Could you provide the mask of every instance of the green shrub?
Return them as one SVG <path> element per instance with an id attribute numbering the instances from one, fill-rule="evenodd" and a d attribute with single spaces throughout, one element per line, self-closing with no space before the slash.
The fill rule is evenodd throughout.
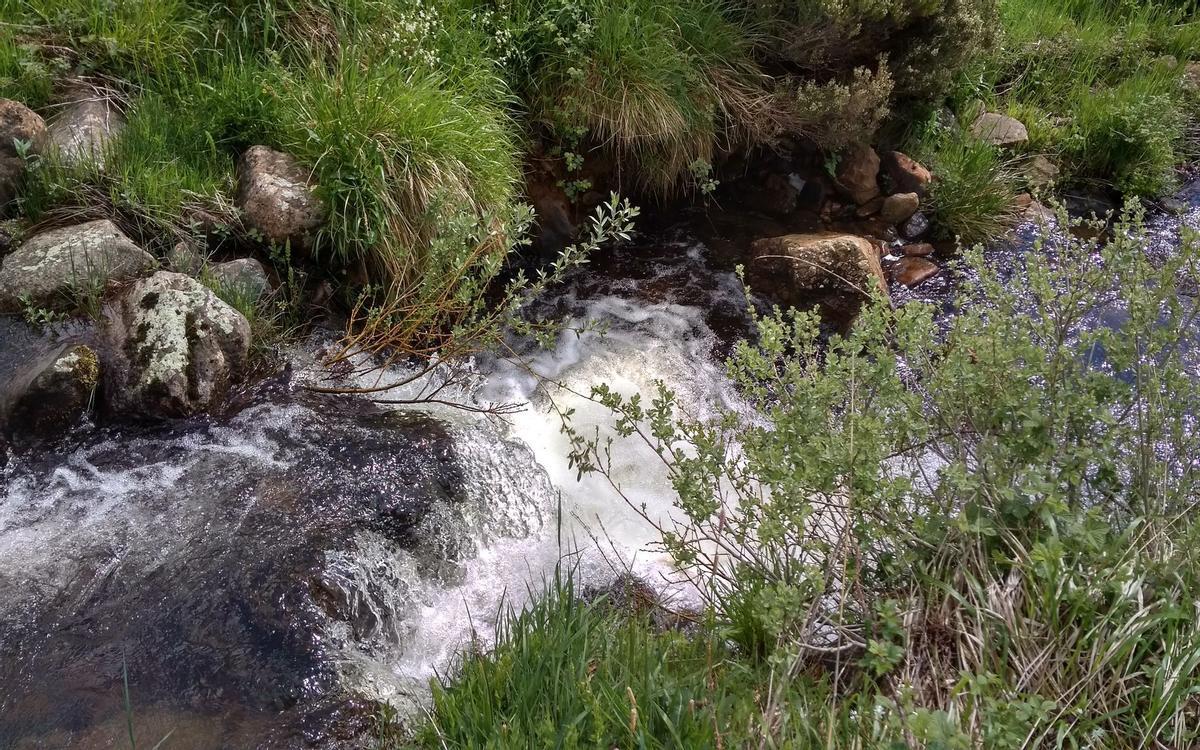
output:
<path id="1" fill-rule="evenodd" d="M 728 367 L 755 410 L 698 421 L 683 417 L 665 386 L 648 398 L 626 398 L 598 385 L 593 398 L 615 410 L 614 434 L 642 440 L 660 455 L 672 478 L 682 521 L 660 527 L 663 545 L 706 596 L 718 622 L 746 653 L 773 666 L 759 727 L 779 743 L 811 714 L 860 718 L 831 744 L 900 739 L 938 747 L 1105 746 L 1191 746 L 1200 739 L 1200 629 L 1194 612 L 1200 581 L 1193 508 L 1197 497 L 1195 416 L 1200 398 L 1183 341 L 1194 336 L 1195 308 L 1177 282 L 1193 283 L 1200 271 L 1200 240 L 1190 235 L 1176 257 L 1151 261 L 1137 215 L 1130 214 L 1105 247 L 1065 235 L 1048 258 L 1042 246 L 1005 264 L 1017 267 L 1017 284 L 973 252 L 968 260 L 979 281 L 965 291 L 947 331 L 939 331 L 927 305 L 875 306 L 859 317 L 849 337 L 822 341 L 815 314 L 777 311 L 758 320 L 758 341 L 739 345 Z M 584 436 L 567 425 L 575 467 L 608 475 L 610 436 Z M 836 687 L 817 710 L 790 687 L 793 676 L 817 674 Z M 873 706 L 871 726 L 857 710 Z"/>

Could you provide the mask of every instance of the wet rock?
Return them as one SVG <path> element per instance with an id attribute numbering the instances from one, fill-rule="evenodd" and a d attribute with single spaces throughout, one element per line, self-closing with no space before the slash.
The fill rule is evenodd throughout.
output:
<path id="1" fill-rule="evenodd" d="M 877 215 L 883 207 L 885 198 L 882 195 L 877 197 L 858 207 L 854 214 L 859 218 L 868 218 Z"/>
<path id="2" fill-rule="evenodd" d="M 1014 118 L 1002 114 L 991 112 L 987 112 L 980 115 L 972 125 L 971 132 L 974 137 L 987 143 L 998 146 L 1013 146 L 1028 141 L 1028 132 L 1024 124 Z"/>
<path id="3" fill-rule="evenodd" d="M 1119 203 L 1105 194 L 1093 192 L 1081 193 L 1069 193 L 1063 196 L 1063 202 L 1071 218 L 1106 221 L 1116 215 L 1119 210 Z"/>
<path id="4" fill-rule="evenodd" d="M 824 203 L 829 191 L 825 181 L 821 179 L 800 180 L 801 185 L 797 197 L 797 208 L 804 210 L 818 210 Z"/>
<path id="5" fill-rule="evenodd" d="M 915 240 L 925 235 L 928 231 L 930 227 L 930 223 L 927 217 L 922 213 L 918 211 L 909 218 L 900 228 L 900 234 L 904 239 L 911 240 Z"/>
<path id="6" fill-rule="evenodd" d="M 881 167 L 892 187 L 893 193 L 915 193 L 920 198 L 924 198 L 927 192 L 928 186 L 932 179 L 932 173 L 925 167 L 902 152 L 896 151 L 891 151 L 884 154 L 881 159 Z"/>
<path id="7" fill-rule="evenodd" d="M 893 281 L 910 288 L 915 287 L 939 273 L 941 269 L 937 264 L 922 257 L 906 256 L 894 264 L 890 270 Z"/>
<path id="8" fill-rule="evenodd" d="M 23 104 L 12 100 L 0 98 L 0 155 L 11 156 L 18 156 L 17 140 L 28 145 L 29 152 L 35 154 L 44 152 L 47 139 L 46 125 L 41 117 Z"/>
<path id="9" fill-rule="evenodd" d="M 26 302 L 38 306 L 59 308 L 70 307 L 81 290 L 101 289 L 110 282 L 130 279 L 145 273 L 155 266 L 154 258 L 136 245 L 109 220 L 99 220 L 52 230 L 35 235 L 24 242 L 16 251 L 5 257 L 0 267 L 0 309 L 19 309 Z"/>
<path id="10" fill-rule="evenodd" d="M 245 367 L 250 347 L 250 328 L 246 318 L 197 281 L 179 273 L 159 272 L 134 284 L 106 314 L 105 329 L 117 358 L 107 383 L 110 402 L 116 411 L 156 416 L 184 416 L 205 410 L 217 404 L 239 378 Z"/>
<path id="11" fill-rule="evenodd" d="M 244 153 L 238 163 L 238 184 L 237 205 L 242 211 L 249 226 L 261 233 L 265 240 L 278 244 L 290 243 L 295 246 L 310 248 L 315 231 L 326 221 L 327 209 L 314 192 L 311 173 L 290 155 L 261 146 L 253 146 Z"/>
<path id="12" fill-rule="evenodd" d="M 578 233 L 578 228 L 574 222 L 571 202 L 562 186 L 562 181 L 554 170 L 556 165 L 552 160 L 542 159 L 526 174 L 525 195 L 534 209 L 536 224 L 533 241 L 535 247 L 542 255 L 551 255 L 560 251 L 574 240 Z"/>
<path id="13" fill-rule="evenodd" d="M 247 300 L 257 300 L 270 290 L 270 284 L 266 271 L 260 262 L 251 258 L 243 258 L 213 265 L 208 268 L 212 279 L 224 289 Z"/>
<path id="14" fill-rule="evenodd" d="M 8 434 L 22 438 L 41 439 L 54 437 L 64 432 L 78 421 L 88 410 L 100 374 L 99 361 L 95 352 L 87 346 L 80 344 L 57 349 L 48 357 L 39 361 L 9 383 L 0 402 L 0 410 L 3 414 L 5 430 Z"/>
<path id="15" fill-rule="evenodd" d="M 774 173 L 767 177 L 758 196 L 758 208 L 769 215 L 780 216 L 786 216 L 796 209 L 798 202 L 799 192 L 786 175 Z"/>
<path id="16" fill-rule="evenodd" d="M 904 255 L 912 257 L 923 257 L 931 255 L 935 252 L 935 248 L 932 244 L 926 243 L 914 243 L 903 246 L 902 250 Z"/>
<path id="17" fill-rule="evenodd" d="M 865 238 L 847 234 L 827 233 L 794 234 L 757 240 L 752 245 L 748 276 L 752 288 L 783 304 L 798 307 L 816 302 L 837 312 L 854 314 L 863 301 L 875 290 L 887 296 L 887 286 L 879 261 L 879 252 L 875 243 Z"/>
<path id="18" fill-rule="evenodd" d="M 880 160 L 877 154 L 868 144 L 856 144 L 842 153 L 836 173 L 837 181 L 841 189 L 859 205 L 865 204 L 880 194 L 878 179 Z"/>
<path id="19" fill-rule="evenodd" d="M 1027 220 L 1033 221 L 1037 223 L 1047 223 L 1056 219 L 1056 212 L 1037 200 L 1031 199 L 1022 212 L 1022 216 Z"/>
<path id="20" fill-rule="evenodd" d="M 888 224 L 897 225 L 907 221 L 917 212 L 920 202 L 920 197 L 915 193 L 901 193 L 885 197 L 880 210 L 880 219 Z"/>
<path id="21" fill-rule="evenodd" d="M 120 135 L 125 126 L 125 119 L 111 99 L 103 96 L 94 96 L 72 102 L 58 116 L 54 117 L 48 128 L 49 149 L 56 151 L 65 162 L 72 165 L 90 164 L 103 168 L 109 144 Z"/>
<path id="22" fill-rule="evenodd" d="M 1029 185 L 1036 188 L 1048 187 L 1058 180 L 1060 170 L 1056 165 L 1044 156 L 1038 155 L 1028 164 L 1025 171 L 1026 179 Z"/>

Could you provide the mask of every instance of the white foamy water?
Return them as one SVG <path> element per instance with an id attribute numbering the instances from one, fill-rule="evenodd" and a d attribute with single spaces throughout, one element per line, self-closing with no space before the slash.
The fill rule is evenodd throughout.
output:
<path id="1" fill-rule="evenodd" d="M 520 358 L 479 362 L 477 388 L 440 395 L 467 404 L 516 403 L 523 408 L 500 419 L 445 406 L 369 406 L 364 397 L 319 398 L 294 385 L 327 378 L 310 348 L 295 354 L 293 384 L 262 387 L 250 406 L 231 418 L 199 418 L 164 426 L 111 428 L 86 437 L 62 453 L 11 454 L 0 470 L 5 490 L 0 513 L 0 740 L 41 737 L 43 742 L 72 744 L 55 733 L 82 710 L 99 722 L 118 709 L 123 670 L 143 703 L 201 714 L 226 709 L 277 716 L 282 708 L 299 714 L 343 689 L 411 706 L 472 638 L 490 644 L 501 612 L 528 603 L 567 552 L 584 584 L 604 585 L 625 568 L 661 586 L 671 563 L 652 547 L 658 534 L 635 508 L 656 520 L 670 517 L 674 495 L 659 457 L 637 439 L 617 441 L 611 475 L 625 499 L 600 476 L 576 477 L 558 413 L 570 411 L 577 430 L 609 432 L 613 416 L 586 397 L 601 382 L 625 395 L 652 395 L 659 380 L 671 387 L 690 416 L 739 403 L 720 365 L 722 344 L 705 316 L 723 309 L 725 322 L 740 316 L 741 290 L 732 274 L 708 270 L 698 248 L 679 246 L 644 258 L 631 249 L 624 259 L 638 278 L 581 276 L 535 314 L 564 315 L 570 327 L 598 321 L 604 333 L 565 331 L 549 351 L 515 341 Z M 387 397 L 415 393 L 420 382 Z"/>
<path id="2" fill-rule="evenodd" d="M 463 562 L 460 581 L 450 587 L 434 583 L 413 597 L 420 602 L 406 616 L 406 636 L 397 647 L 365 656 L 360 650 L 349 655 L 350 668 L 368 691 L 384 699 L 422 690 L 428 680 L 446 669 L 455 655 L 474 638 L 487 645 L 493 637 L 497 618 L 506 608 L 520 608 L 550 575 L 565 553 L 584 584 L 602 585 L 626 570 L 677 596 L 688 596 L 686 588 L 673 582 L 671 561 L 656 549 L 657 529 L 641 515 L 664 522 L 673 516 L 675 496 L 664 465 L 651 448 L 635 437 L 615 440 L 609 478 L 596 474 L 580 477 L 569 461 L 570 444 L 563 433 L 560 413 L 571 413 L 571 422 L 582 434 L 611 436 L 612 414 L 588 397 L 594 385 L 604 384 L 623 395 L 653 396 L 660 381 L 677 393 L 679 403 L 689 416 L 705 417 L 719 408 L 743 408 L 715 353 L 720 350 L 718 336 L 705 322 L 705 310 L 723 304 L 738 308 L 742 303 L 740 286 L 732 274 L 704 274 L 704 305 L 678 303 L 671 298 L 648 302 L 617 292 L 576 300 L 572 291 L 565 299 L 572 311 L 555 346 L 547 351 L 525 346 L 521 357 L 487 363 L 480 388 L 457 397 L 479 404 L 520 404 L 521 410 L 500 420 L 439 408 L 436 412 L 462 429 L 455 443 L 459 463 L 474 479 L 470 492 L 483 492 L 469 504 L 478 515 L 471 525 L 479 545 L 473 557 Z M 488 479 L 498 467 L 515 457 L 496 448 L 511 441 L 529 450 L 512 469 L 530 478 L 520 486 Z M 602 332 L 576 333 L 587 321 L 602 324 Z M 680 264 L 697 263 L 697 257 L 682 255 Z M 407 396 L 420 391 L 419 383 L 404 389 Z"/>

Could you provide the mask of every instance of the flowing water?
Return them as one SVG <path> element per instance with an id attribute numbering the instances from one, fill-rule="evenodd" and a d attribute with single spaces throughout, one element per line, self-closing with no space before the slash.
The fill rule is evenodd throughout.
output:
<path id="1" fill-rule="evenodd" d="M 606 323 L 605 334 L 565 332 L 551 351 L 520 344 L 521 360 L 480 360 L 478 388 L 452 396 L 468 404 L 517 403 L 524 409 L 501 420 L 447 407 L 380 408 L 357 396 L 319 396 L 302 387 L 325 375 L 315 364 L 318 341 L 294 351 L 289 371 L 238 396 L 228 414 L 153 426 L 105 426 L 80 432 L 57 445 L 0 456 L 0 748 L 129 747 L 129 724 L 140 747 L 171 735 L 164 747 L 353 747 L 367 728 L 374 700 L 410 707 L 424 698 L 428 683 L 473 637 L 488 641 L 502 606 L 521 606 L 568 549 L 581 551 L 580 575 L 599 586 L 614 578 L 614 561 L 655 582 L 670 566 L 649 547 L 654 530 L 600 478 L 577 480 L 551 399 L 582 427 L 608 425 L 607 413 L 583 397 L 601 381 L 625 393 L 649 392 L 658 379 L 673 387 L 693 416 L 743 406 L 720 366 L 732 342 L 749 331 L 741 291 L 728 259 L 680 228 L 631 247 L 610 251 L 532 312 Z M 654 453 L 632 442 L 616 454 L 613 475 L 632 502 L 657 519 L 670 514 L 672 493 Z M 0 370 L 46 343 L 10 321 L 0 321 Z M 1182 224 L 1200 225 L 1200 182 L 1182 194 L 1190 209 L 1183 217 L 1156 220 L 1156 247 L 1172 247 Z M 956 279 L 950 273 L 898 298 L 931 300 L 948 308 Z M 1003 254 L 1027 250 L 1032 230 L 1026 226 Z"/>

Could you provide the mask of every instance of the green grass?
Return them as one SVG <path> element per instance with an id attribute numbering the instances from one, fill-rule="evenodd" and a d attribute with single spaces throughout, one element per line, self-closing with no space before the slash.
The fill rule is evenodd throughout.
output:
<path id="1" fill-rule="evenodd" d="M 922 155 L 937 177 L 930 190 L 928 205 L 937 235 L 944 239 L 958 240 L 967 245 L 997 237 L 1013 224 L 1016 216 L 1014 200 L 1020 177 L 1013 159 L 994 148 L 958 133 L 943 131 L 935 140 L 936 144 Z"/>
<path id="2" fill-rule="evenodd" d="M 1180 85 L 1185 63 L 1200 51 L 1200 19 L 1185 4 L 1104 0 L 1100 2 L 1029 0 L 1004 0 L 1000 3 L 1003 37 L 998 51 L 982 57 L 958 94 L 962 115 L 969 118 L 971 101 L 980 101 L 1034 125 L 1028 150 L 1044 153 L 1061 163 L 1066 181 L 1109 183 L 1125 194 L 1155 196 L 1173 187 L 1173 169 L 1194 155 L 1185 140 L 1187 121 L 1198 113 Z"/>
<path id="3" fill-rule="evenodd" d="M 570 579 L 562 576 L 550 582 L 530 608 L 504 618 L 495 651 L 467 655 L 454 672 L 453 681 L 434 688 L 434 706 L 430 722 L 420 729 L 414 742 L 425 747 L 566 748 L 605 747 L 679 748 L 716 746 L 716 736 L 730 733 L 730 723 L 744 725 L 749 707 L 746 669 L 716 637 L 654 629 L 646 614 L 624 614 L 605 598 L 582 603 Z"/>
<path id="4" fill-rule="evenodd" d="M 846 338 L 822 336 L 817 315 L 776 310 L 757 319 L 757 341 L 740 343 L 728 363 L 729 374 L 755 409 L 750 414 L 729 410 L 699 421 L 666 389 L 626 397 L 598 384 L 591 398 L 612 411 L 612 431 L 567 428 L 572 466 L 615 482 L 611 435 L 640 439 L 662 459 L 676 493 L 675 512 L 660 541 L 706 606 L 692 628 L 676 633 L 650 619 L 651 596 L 587 603 L 559 576 L 525 612 L 505 619 L 495 649 L 471 652 L 434 689 L 434 705 L 409 740 L 420 747 L 536 747 L 1091 748 L 1195 747 L 1200 740 L 1200 573 L 1196 415 L 1200 400 L 1192 366 L 1178 342 L 1195 336 L 1197 311 L 1180 282 L 1200 268 L 1200 238 L 1185 238 L 1176 256 L 1149 259 L 1139 214 L 1129 211 L 1108 244 L 1064 236 L 1051 263 L 1037 251 L 1007 262 L 1023 271 L 1019 284 L 974 252 L 966 257 L 976 281 L 943 331 L 927 305 L 871 305 Z M 1094 320 L 1119 298 L 1125 315 Z"/>

